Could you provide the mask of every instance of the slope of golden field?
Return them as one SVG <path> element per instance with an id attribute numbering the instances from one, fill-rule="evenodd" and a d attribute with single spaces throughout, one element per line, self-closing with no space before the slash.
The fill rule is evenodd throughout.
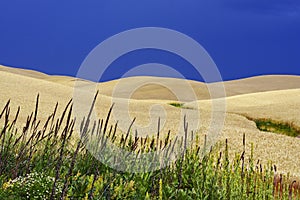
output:
<path id="1" fill-rule="evenodd" d="M 206 84 L 202 82 L 172 78 L 151 77 L 144 76 L 125 78 L 101 83 L 97 84 L 101 94 L 108 96 L 113 96 L 117 98 L 127 98 L 127 95 L 132 92 L 132 87 L 136 90 L 130 95 L 131 99 L 136 99 L 151 100 L 155 99 L 160 100 L 177 100 L 176 94 L 173 93 L 168 86 L 171 86 L 184 94 L 186 91 L 187 86 L 193 89 L 196 98 L 188 98 L 182 100 L 189 101 L 197 99 L 200 100 L 210 99 L 210 95 Z M 225 88 L 227 97 L 245 94 L 277 90 L 296 89 L 300 87 L 300 76 L 284 75 L 267 75 L 265 76 L 259 76 L 236 80 L 226 81 L 223 83 Z M 80 80 L 74 77 L 62 76 L 50 76 L 43 73 L 31 70 L 19 69 L 0 65 L 0 72 L 7 72 L 52 82 L 66 86 L 74 87 L 75 81 L 90 82 L 85 80 Z"/>
<path id="2" fill-rule="evenodd" d="M 262 76 L 253 78 L 224 82 L 226 91 L 231 97 L 226 97 L 226 116 L 224 126 L 222 130 L 222 138 L 228 138 L 231 149 L 235 152 L 242 152 L 242 137 L 245 132 L 249 151 L 251 141 L 255 147 L 255 158 L 259 159 L 266 163 L 270 159 L 277 165 L 279 170 L 285 172 L 289 171 L 300 176 L 300 143 L 300 139 L 276 134 L 259 131 L 253 121 L 248 120 L 245 116 L 256 118 L 269 118 L 282 121 L 292 122 L 300 126 L 299 108 L 300 104 L 300 77 L 294 76 Z M 203 135 L 211 128 L 211 103 L 205 84 L 194 81 L 187 81 L 196 91 L 199 101 L 184 104 L 188 107 L 194 107 L 198 109 L 181 109 L 168 104 L 178 99 L 164 85 L 170 84 L 184 93 L 186 81 L 178 79 L 146 77 L 134 77 L 102 83 L 94 85 L 101 91 L 96 106 L 98 117 L 105 118 L 111 104 L 115 103 L 111 123 L 119 121 L 120 131 L 124 131 L 129 125 L 131 120 L 136 116 L 136 121 L 133 128 L 144 134 L 155 134 L 157 128 L 156 124 L 160 116 L 163 127 L 162 134 L 171 129 L 171 133 L 176 134 L 178 130 L 182 130 L 182 113 L 186 114 L 191 127 L 199 125 L 199 133 Z M 73 96 L 75 79 L 71 77 L 55 76 L 50 76 L 37 72 L 18 69 L 12 69 L 0 66 L 0 88 L 1 92 L 0 99 L 0 108 L 4 107 L 8 99 L 11 99 L 12 113 L 16 112 L 18 106 L 21 107 L 20 117 L 18 122 L 20 126 L 24 123 L 27 116 L 34 110 L 36 95 L 40 93 L 40 106 L 38 116 L 43 122 L 53 110 L 56 102 L 59 102 L 59 113 L 61 113 L 64 106 Z M 127 89 L 137 85 L 142 85 L 148 83 L 132 94 L 132 99 L 126 99 Z M 81 80 L 80 84 L 84 86 L 88 81 Z M 85 99 L 76 99 L 79 103 Z M 223 111 L 219 110 L 220 116 Z"/>
<path id="3" fill-rule="evenodd" d="M 239 113 L 240 114 L 254 118 L 270 118 L 277 121 L 283 121 L 292 122 L 296 124 L 296 125 L 300 127 L 300 89 L 289 89 L 291 90 L 286 90 L 272 91 L 260 93 L 246 94 L 238 96 L 232 97 L 227 97 L 227 112 Z"/>
<path id="4" fill-rule="evenodd" d="M 300 127 L 300 89 L 288 89 L 286 90 L 279 90 L 246 94 L 228 97 L 226 99 L 226 112 L 229 113 L 240 114 L 238 115 L 250 117 L 256 119 L 265 118 L 269 118 L 278 121 L 287 122 L 291 122 Z M 203 109 L 211 108 L 213 100 L 200 100 L 195 104 L 195 102 L 191 103 L 185 103 L 184 105 L 188 107 L 192 107 L 196 105 Z"/>
<path id="5" fill-rule="evenodd" d="M 41 79 L 46 78 L 49 76 L 43 73 L 32 70 L 17 68 L 9 67 L 1 65 L 0 66 L 0 71 L 3 72 L 7 72 L 9 73 L 21 75 L 29 77 Z"/>
<path id="6" fill-rule="evenodd" d="M 121 88 L 122 88 L 121 92 L 117 93 L 115 97 L 124 97 L 128 92 L 132 92 L 127 88 L 132 88 L 132 85 L 143 85 L 132 94 L 131 98 L 136 99 L 160 99 L 177 100 L 176 96 L 170 92 L 170 91 L 166 86 L 170 85 L 177 89 L 181 90 L 183 94 L 185 91 L 187 86 L 192 88 L 194 91 L 198 100 L 210 99 L 210 95 L 207 87 L 205 83 L 190 80 L 186 80 L 171 78 L 147 77 L 131 77 L 102 83 L 103 87 L 101 93 L 110 96 L 113 94 L 114 89 L 116 85 Z M 236 80 L 229 81 L 225 81 L 224 85 L 226 93 L 226 96 L 232 96 L 244 94 L 276 90 L 295 89 L 300 87 L 300 76 L 278 75 L 269 75 L 267 76 L 260 76 Z M 186 99 L 188 101 L 190 100 Z"/>

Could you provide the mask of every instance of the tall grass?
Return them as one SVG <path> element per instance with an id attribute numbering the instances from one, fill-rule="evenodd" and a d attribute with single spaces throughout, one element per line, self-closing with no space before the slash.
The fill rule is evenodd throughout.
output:
<path id="1" fill-rule="evenodd" d="M 100 119 L 96 122 L 90 122 L 89 116 L 81 122 L 80 139 L 74 135 L 74 127 L 75 121 L 72 117 L 72 101 L 68 102 L 61 116 L 57 116 L 58 103 L 43 125 L 37 118 L 39 97 L 37 96 L 36 106 L 34 111 L 27 117 L 25 125 L 22 129 L 17 129 L 16 123 L 20 112 L 20 107 L 15 114 L 11 114 L 10 101 L 8 101 L 0 114 L 0 119 L 3 123 L 0 134 L 0 199 L 270 199 L 279 198 L 286 199 L 299 198 L 300 192 L 299 182 L 292 180 L 287 176 L 276 173 L 276 166 L 272 165 L 264 166 L 253 158 L 253 147 L 250 157 L 245 157 L 245 150 L 233 158 L 229 157 L 230 148 L 226 140 L 210 150 L 205 154 L 197 136 L 193 146 L 187 150 L 173 163 L 163 169 L 142 173 L 136 173 L 120 172 L 105 165 L 95 158 L 87 149 L 87 140 L 95 136 L 94 147 L 103 154 L 108 155 L 103 148 L 109 142 L 136 153 L 137 156 L 144 152 L 153 152 L 157 150 L 167 149 L 170 154 L 177 140 L 185 148 L 188 135 L 187 122 L 185 122 L 185 133 L 183 138 L 172 138 L 169 131 L 166 138 L 161 138 L 159 131 L 156 137 L 151 137 L 142 138 L 132 135 L 130 125 L 127 132 L 122 135 L 116 134 L 117 126 L 109 126 L 108 122 L 112 107 L 109 110 L 105 119 Z M 246 143 L 245 138 L 242 142 L 245 148 Z M 13 120 L 9 119 L 13 115 Z M 110 159 L 114 159 L 113 154 Z"/>

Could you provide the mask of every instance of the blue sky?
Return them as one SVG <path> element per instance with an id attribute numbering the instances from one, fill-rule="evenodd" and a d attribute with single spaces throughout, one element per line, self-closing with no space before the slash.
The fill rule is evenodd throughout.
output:
<path id="1" fill-rule="evenodd" d="M 0 0 L 0 64 L 37 70 L 50 74 L 67 75 L 75 76 L 82 62 L 92 49 L 107 38 L 125 30 L 142 27 L 162 27 L 177 30 L 193 38 L 205 48 L 217 65 L 224 80 L 234 79 L 265 74 L 291 74 L 300 75 L 300 0 L 292 0 L 181 0 L 90 0 L 86 1 L 80 0 Z M 108 80 L 118 78 L 124 73 L 137 65 L 156 62 L 168 65 L 181 72 L 186 78 L 200 80 L 189 63 L 175 55 L 157 50 L 140 50 L 121 57 L 111 64 L 101 80 Z"/>

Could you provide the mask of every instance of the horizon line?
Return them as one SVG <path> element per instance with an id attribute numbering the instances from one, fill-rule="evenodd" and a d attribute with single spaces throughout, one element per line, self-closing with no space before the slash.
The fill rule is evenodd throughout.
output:
<path id="1" fill-rule="evenodd" d="M 209 84 L 212 83 L 224 82 L 231 81 L 246 79 L 258 77 L 269 76 L 300 76 L 300 74 L 291 74 L 285 73 L 287 74 L 281 73 L 269 73 L 267 74 L 260 73 L 252 75 L 247 76 L 247 75 L 236 78 L 230 79 L 222 79 L 222 81 L 208 82 L 206 82 L 202 80 L 191 79 L 184 77 L 185 78 L 179 77 L 166 76 L 148 75 L 137 75 L 121 77 L 115 78 L 116 77 L 106 80 L 98 81 L 95 83 L 102 83 L 128 78 L 141 77 L 145 77 L 164 78 L 177 79 L 193 81 Z M 19 70 L 32 71 L 43 74 L 49 76 L 64 76 L 74 78 L 76 78 L 87 81 L 96 82 L 91 80 L 90 80 L 83 78 L 82 78 L 68 74 L 52 74 L 42 71 L 30 68 L 25 67 L 13 66 L 0 63 L 0 66 L 13 69 Z M 223 78 L 222 76 L 221 74 L 221 78 Z"/>

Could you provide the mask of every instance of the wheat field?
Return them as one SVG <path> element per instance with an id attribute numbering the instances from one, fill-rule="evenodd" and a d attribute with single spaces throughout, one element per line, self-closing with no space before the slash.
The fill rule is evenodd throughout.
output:
<path id="1" fill-rule="evenodd" d="M 280 172 L 289 172 L 300 177 L 300 139 L 268 132 L 259 131 L 253 121 L 247 119 L 246 116 L 254 118 L 269 118 L 279 121 L 290 122 L 300 127 L 300 76 L 276 76 L 263 76 L 224 82 L 225 91 L 227 96 L 224 101 L 226 105 L 226 110 L 220 110 L 220 115 L 225 114 L 224 124 L 219 140 L 227 138 L 233 151 L 240 152 L 242 148 L 242 138 L 244 133 L 248 144 L 253 143 L 255 148 L 255 158 L 260 160 L 265 164 L 271 159 Z M 119 131 L 124 131 L 133 118 L 137 117 L 133 128 L 144 134 L 155 134 L 157 130 L 157 121 L 160 116 L 162 127 L 161 133 L 165 135 L 169 129 L 174 135 L 182 129 L 182 113 L 186 114 L 188 120 L 192 127 L 197 127 L 198 133 L 202 135 L 207 134 L 212 122 L 211 116 L 212 102 L 207 87 L 204 83 L 170 78 L 144 77 L 132 77 L 98 84 L 93 83 L 100 93 L 96 105 L 96 112 L 100 118 L 105 118 L 111 104 L 115 102 L 111 123 L 118 121 L 121 125 Z M 52 112 L 57 101 L 59 102 L 58 113 L 59 115 L 67 103 L 73 96 L 75 84 L 84 85 L 91 82 L 64 76 L 50 76 L 39 72 L 0 66 L 0 89 L 2 93 L 0 97 L 0 107 L 3 108 L 8 100 L 11 99 L 11 112 L 15 113 L 19 105 L 21 109 L 18 125 L 20 127 L 25 124 L 26 117 L 34 110 L 37 93 L 40 95 L 40 100 L 38 118 L 43 122 Z M 168 104 L 178 101 L 176 94 L 163 85 L 172 85 L 184 94 L 187 83 L 195 93 L 196 100 L 190 103 L 191 99 L 181 99 L 187 109 L 182 109 Z M 128 88 L 135 88 L 136 85 L 142 86 L 133 91 L 128 91 Z M 127 97 L 128 92 L 132 92 L 129 100 Z"/>

